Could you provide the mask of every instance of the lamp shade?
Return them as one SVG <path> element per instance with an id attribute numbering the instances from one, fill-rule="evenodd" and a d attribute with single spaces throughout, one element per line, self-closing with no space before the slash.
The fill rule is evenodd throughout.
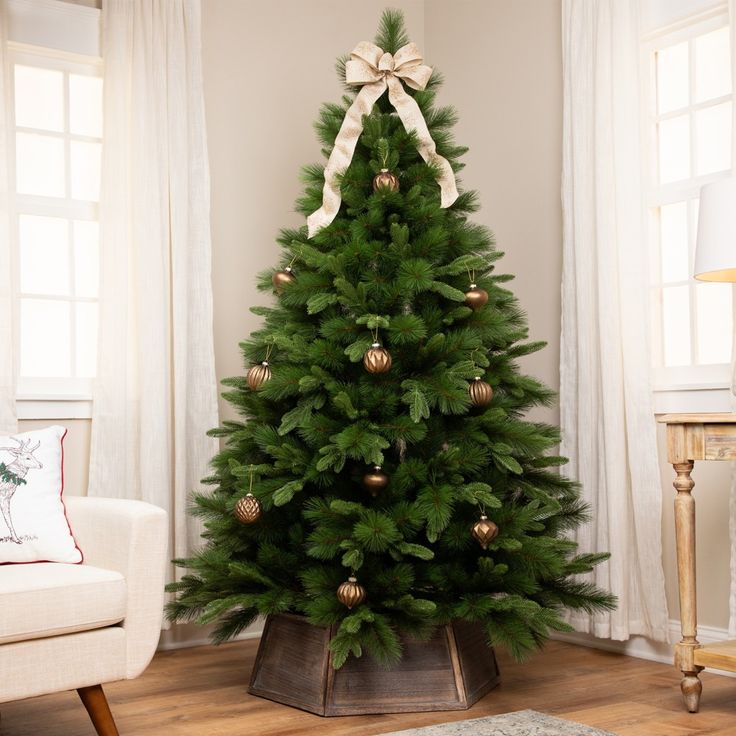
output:
<path id="1" fill-rule="evenodd" d="M 699 280 L 707 281 L 736 282 L 736 176 L 707 185 L 701 188 L 694 272 L 694 277 Z"/>

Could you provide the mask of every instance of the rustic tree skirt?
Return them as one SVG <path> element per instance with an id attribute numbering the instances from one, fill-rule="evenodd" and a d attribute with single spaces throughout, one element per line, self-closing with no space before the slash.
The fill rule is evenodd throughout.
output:
<path id="1" fill-rule="evenodd" d="M 494 652 L 487 644 L 481 626 L 459 621 L 438 629 L 433 637 L 426 641 L 403 638 L 404 655 L 399 665 L 390 670 L 383 669 L 369 657 L 351 658 L 337 672 L 331 667 L 329 648 L 331 628 L 310 625 L 302 616 L 279 614 L 267 618 L 248 690 L 252 694 L 324 716 L 453 710 L 467 709 L 497 684 L 499 673 Z"/>

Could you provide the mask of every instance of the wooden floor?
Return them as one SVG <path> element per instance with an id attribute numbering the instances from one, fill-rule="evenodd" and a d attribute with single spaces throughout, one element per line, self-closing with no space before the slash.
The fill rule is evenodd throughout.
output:
<path id="1" fill-rule="evenodd" d="M 704 689 L 700 714 L 688 714 L 683 708 L 679 690 L 679 675 L 673 667 L 552 641 L 543 652 L 521 666 L 500 655 L 502 683 L 469 711 L 332 718 L 323 718 L 248 695 L 246 688 L 258 641 L 246 641 L 217 646 L 158 653 L 148 670 L 137 680 L 106 685 L 107 696 L 122 736 L 300 736 L 317 732 L 321 736 L 371 736 L 396 730 L 530 708 L 611 731 L 622 736 L 736 736 L 736 679 L 703 673 Z M 1 736 L 95 736 L 78 696 L 72 692 L 2 704 Z"/>

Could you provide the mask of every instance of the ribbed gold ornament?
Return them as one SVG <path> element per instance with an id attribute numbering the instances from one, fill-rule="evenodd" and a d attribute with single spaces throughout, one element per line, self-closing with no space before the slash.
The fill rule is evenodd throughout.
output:
<path id="1" fill-rule="evenodd" d="M 389 481 L 389 476 L 381 470 L 381 466 L 375 465 L 373 470 L 365 474 L 362 479 L 362 483 L 365 489 L 368 490 L 373 497 L 377 497 L 380 491 L 388 485 Z"/>
<path id="2" fill-rule="evenodd" d="M 472 535 L 484 550 L 486 550 L 488 546 L 498 534 L 498 528 L 495 523 L 487 519 L 487 515 L 481 515 L 479 520 L 471 528 Z"/>
<path id="3" fill-rule="evenodd" d="M 357 581 L 356 576 L 350 576 L 347 581 L 341 584 L 338 589 L 336 594 L 339 601 L 349 609 L 351 609 L 364 601 L 366 596 L 366 590 Z"/>
<path id="4" fill-rule="evenodd" d="M 383 167 L 373 180 L 373 187 L 374 191 L 378 191 L 382 189 L 386 189 L 395 192 L 399 191 L 399 186 L 400 188 L 398 177 L 387 169 Z"/>
<path id="5" fill-rule="evenodd" d="M 296 281 L 291 268 L 292 267 L 288 266 L 285 269 L 277 271 L 273 274 L 272 279 L 273 286 L 274 286 L 277 293 L 281 294 L 286 286 Z"/>
<path id="6" fill-rule="evenodd" d="M 261 364 L 252 366 L 247 373 L 247 382 L 249 387 L 254 391 L 271 378 L 272 373 L 271 372 L 268 361 L 263 361 Z"/>
<path id="7" fill-rule="evenodd" d="M 484 306 L 488 301 L 489 297 L 488 293 L 484 289 L 478 288 L 476 284 L 471 283 L 469 289 L 465 294 L 465 304 L 475 310 L 477 310 Z"/>
<path id="8" fill-rule="evenodd" d="M 477 407 L 487 406 L 491 401 L 493 397 L 493 390 L 490 384 L 484 381 L 478 376 L 469 384 L 469 393 L 472 404 Z"/>
<path id="9" fill-rule="evenodd" d="M 262 506 L 258 499 L 251 493 L 248 493 L 236 503 L 234 512 L 237 520 L 244 524 L 253 524 L 262 516 Z"/>
<path id="10" fill-rule="evenodd" d="M 374 342 L 369 350 L 365 354 L 363 360 L 363 364 L 368 373 L 377 374 L 388 372 L 392 364 L 390 353 L 377 342 Z"/>

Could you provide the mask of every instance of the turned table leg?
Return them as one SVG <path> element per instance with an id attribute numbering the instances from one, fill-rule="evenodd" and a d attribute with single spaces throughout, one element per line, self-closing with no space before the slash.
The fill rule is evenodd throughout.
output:
<path id="1" fill-rule="evenodd" d="M 697 675 L 703 668 L 694 664 L 694 651 L 700 647 L 697 637 L 695 528 L 695 501 L 691 493 L 694 485 L 691 475 L 694 463 L 691 461 L 672 463 L 677 475 L 673 484 L 677 492 L 675 503 L 675 523 L 681 626 L 682 639 L 675 647 L 675 664 L 682 672 L 681 688 L 685 704 L 689 712 L 694 713 L 698 711 L 702 685 Z"/>

